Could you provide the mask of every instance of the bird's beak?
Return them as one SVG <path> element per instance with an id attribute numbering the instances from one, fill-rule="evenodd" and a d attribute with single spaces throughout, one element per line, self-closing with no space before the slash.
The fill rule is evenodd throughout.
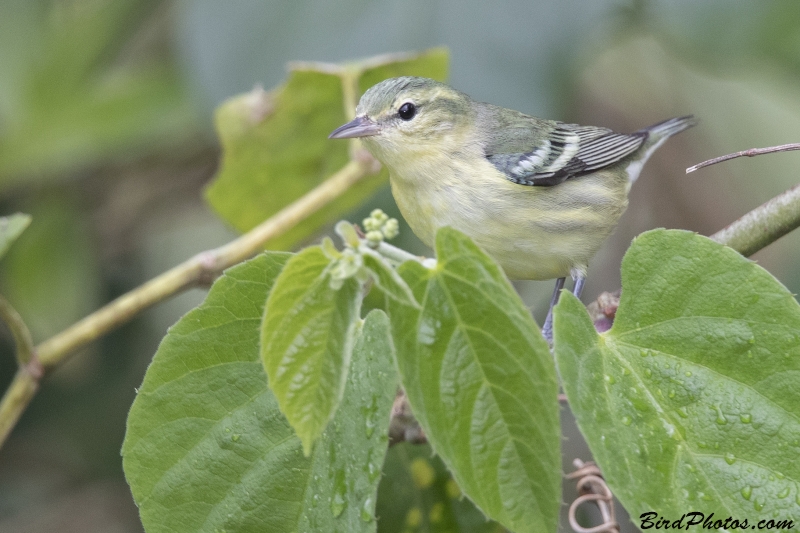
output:
<path id="1" fill-rule="evenodd" d="M 356 138 L 376 135 L 380 133 L 380 127 L 374 122 L 366 116 L 358 116 L 358 117 L 334 130 L 329 136 L 330 139 L 337 139 Z"/>

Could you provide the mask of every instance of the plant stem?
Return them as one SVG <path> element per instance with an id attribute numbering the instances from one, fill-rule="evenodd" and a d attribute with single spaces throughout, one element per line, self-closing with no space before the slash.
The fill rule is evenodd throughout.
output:
<path id="1" fill-rule="evenodd" d="M 0 404 L 0 447 L 37 390 L 41 374 L 57 365 L 78 349 L 128 321 L 143 310 L 192 286 L 210 284 L 223 270 L 260 253 L 268 241 L 281 235 L 344 193 L 357 182 L 376 172 L 375 161 L 360 158 L 350 162 L 324 182 L 247 233 L 225 245 L 199 254 L 120 297 L 34 348 L 26 362 L 23 355 L 18 356 L 21 366 Z M 14 320 L 3 314 L 13 331 Z M 4 311 L 0 301 L 0 315 Z M 18 342 L 17 352 L 23 344 Z"/>
<path id="2" fill-rule="evenodd" d="M 418 262 L 422 262 L 424 258 L 421 258 L 406 251 L 389 244 L 384 241 L 379 244 L 377 248 L 373 249 L 364 240 L 362 245 L 372 250 L 374 250 L 385 257 L 399 264 L 409 260 L 413 260 Z"/>
<path id="3" fill-rule="evenodd" d="M 12 335 L 15 344 L 16 358 L 20 367 L 28 364 L 34 359 L 34 349 L 31 335 L 26 325 L 21 317 L 6 299 L 0 296 L 0 318 L 6 324 Z"/>
<path id="4" fill-rule="evenodd" d="M 30 372 L 27 367 L 24 366 L 19 368 L 14 378 L 9 387 L 0 401 L 0 445 L 4 442 L 23 412 L 34 396 L 38 389 L 39 385 L 39 377 Z"/>
<path id="5" fill-rule="evenodd" d="M 716 233 L 710 238 L 736 250 L 744 256 L 749 256 L 800 226 L 800 184 L 773 198 Z"/>
<path id="6" fill-rule="evenodd" d="M 369 174 L 367 165 L 352 160 L 338 172 L 314 189 L 247 233 L 227 244 L 215 249 L 203 252 L 127 293 L 36 347 L 39 360 L 46 370 L 58 363 L 66 356 L 82 346 L 124 323 L 143 310 L 191 286 L 210 283 L 225 269 L 253 256 L 260 252 L 269 240 L 281 235 L 318 210 L 345 192 L 353 185 Z"/>
<path id="7" fill-rule="evenodd" d="M 755 148 L 726 155 L 711 159 L 685 169 L 687 174 L 702 168 L 722 162 L 741 157 L 752 157 L 766 154 L 796 150 L 800 150 L 800 143 L 792 143 L 783 145 L 764 148 Z"/>

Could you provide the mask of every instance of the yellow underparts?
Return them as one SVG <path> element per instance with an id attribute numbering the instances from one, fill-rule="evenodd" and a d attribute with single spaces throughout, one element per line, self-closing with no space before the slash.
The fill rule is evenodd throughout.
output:
<path id="1" fill-rule="evenodd" d="M 406 148 L 403 159 L 396 158 L 391 150 L 379 149 L 376 154 L 389 168 L 393 195 L 404 217 L 416 235 L 429 246 L 433 246 L 436 230 L 443 226 L 450 226 L 467 234 L 499 263 L 511 279 L 528 279 L 541 280 L 567 276 L 574 272 L 585 273 L 589 261 L 612 231 L 627 206 L 628 179 L 624 168 L 607 169 L 594 174 L 571 179 L 554 186 L 526 186 L 512 183 L 470 144 L 459 144 L 458 154 L 445 150 L 417 152 L 411 158 Z"/>

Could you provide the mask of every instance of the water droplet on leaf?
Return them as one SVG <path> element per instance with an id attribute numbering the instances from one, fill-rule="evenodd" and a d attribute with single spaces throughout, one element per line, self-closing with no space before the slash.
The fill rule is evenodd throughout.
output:
<path id="1" fill-rule="evenodd" d="M 368 497 L 364 502 L 362 506 L 360 512 L 360 516 L 363 522 L 369 522 L 373 520 L 372 509 L 371 511 L 372 505 L 372 498 Z"/>
<path id="2" fill-rule="evenodd" d="M 716 412 L 717 416 L 715 422 L 719 425 L 725 425 L 729 422 L 728 421 L 721 409 L 722 408 L 719 405 L 713 406 L 713 408 Z"/>
<path id="3" fill-rule="evenodd" d="M 726 453 L 724 457 L 725 460 L 727 464 L 732 465 L 736 462 L 736 459 L 733 453 Z"/>
<path id="4" fill-rule="evenodd" d="M 373 482 L 380 476 L 381 472 L 380 468 L 373 462 L 369 461 L 367 465 L 367 471 L 369 482 Z"/>
<path id="5" fill-rule="evenodd" d="M 334 486 L 334 494 L 330 505 L 332 513 L 334 517 L 339 517 L 347 506 L 345 474 L 344 470 L 338 470 L 335 475 Z"/>
<path id="6" fill-rule="evenodd" d="M 378 406 L 377 397 L 373 395 L 370 405 L 367 407 L 362 407 L 362 412 L 365 417 L 365 433 L 367 438 L 371 438 L 377 425 L 377 420 Z"/>

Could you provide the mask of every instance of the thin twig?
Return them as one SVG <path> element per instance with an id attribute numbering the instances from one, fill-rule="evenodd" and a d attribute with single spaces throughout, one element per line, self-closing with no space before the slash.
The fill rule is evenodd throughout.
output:
<path id="1" fill-rule="evenodd" d="M 712 165 L 729 160 L 741 157 L 751 157 L 771 153 L 796 150 L 800 150 L 800 143 L 793 143 L 789 144 L 763 148 L 755 148 L 726 155 L 711 159 L 685 169 L 687 174 L 704 167 Z"/>

